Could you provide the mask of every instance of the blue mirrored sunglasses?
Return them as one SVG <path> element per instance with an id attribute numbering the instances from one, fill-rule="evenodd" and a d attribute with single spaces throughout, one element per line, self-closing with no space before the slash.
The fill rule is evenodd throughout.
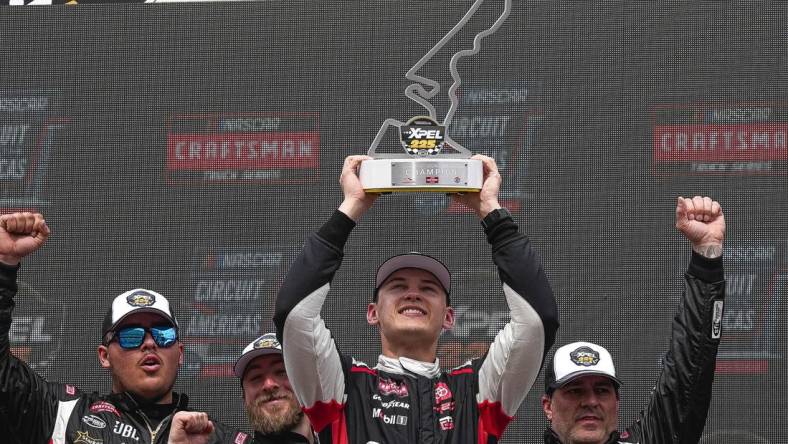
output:
<path id="1" fill-rule="evenodd" d="M 134 349 L 140 347 L 144 341 L 146 332 L 150 333 L 154 341 L 159 347 L 166 348 L 171 346 L 178 340 L 177 329 L 171 326 L 153 327 L 148 328 L 140 327 L 126 327 L 110 333 L 110 337 L 106 343 L 110 343 L 113 339 L 117 339 L 120 346 L 125 349 Z"/>

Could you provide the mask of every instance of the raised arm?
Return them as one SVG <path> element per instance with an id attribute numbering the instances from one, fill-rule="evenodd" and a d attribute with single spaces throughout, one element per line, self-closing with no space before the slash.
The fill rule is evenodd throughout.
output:
<path id="1" fill-rule="evenodd" d="M 483 429 L 499 438 L 532 386 L 537 377 L 546 353 L 552 345 L 558 325 L 557 306 L 550 286 L 542 267 L 540 257 L 531 247 L 528 238 L 520 232 L 517 225 L 508 213 L 501 208 L 497 198 L 501 179 L 493 159 L 485 156 L 474 156 L 483 161 L 485 178 L 482 191 L 475 195 L 467 195 L 456 198 L 475 211 L 480 218 L 492 250 L 493 261 L 498 268 L 506 300 L 510 310 L 510 322 L 499 332 L 479 367 L 479 392 L 478 399 Z"/>
<path id="2" fill-rule="evenodd" d="M 58 402 L 57 396 L 43 378 L 38 375 L 24 363 L 10 353 L 9 331 L 11 326 L 14 303 L 13 299 L 17 291 L 16 274 L 21 259 L 42 247 L 50 232 L 42 215 L 33 213 L 15 213 L 0 216 L 0 404 L 8 414 L 7 422 L 21 442 L 46 442 L 49 438 Z"/>
<path id="3" fill-rule="evenodd" d="M 672 333 L 668 351 L 663 360 L 663 368 L 647 406 L 641 414 L 639 420 L 626 431 L 632 436 L 639 436 L 642 442 L 698 442 L 703 431 L 711 398 L 711 392 L 721 331 L 725 285 L 722 255 L 725 232 L 725 221 L 720 204 L 707 197 L 698 197 L 691 198 L 678 198 L 676 210 L 676 228 L 689 240 L 692 250 L 692 256 L 684 280 L 682 302 L 672 322 Z"/>
<path id="4" fill-rule="evenodd" d="M 345 200 L 318 232 L 309 236 L 301 252 L 292 265 L 277 296 L 274 319 L 278 337 L 283 347 L 286 370 L 294 391 L 316 431 L 320 432 L 327 425 L 336 420 L 344 407 L 344 395 L 345 389 L 341 358 L 330 333 L 320 315 L 331 281 L 342 263 L 344 245 L 356 223 L 371 206 L 378 195 L 364 193 L 358 178 L 358 167 L 369 156 L 350 156 L 345 161 L 340 179 Z"/>
<path id="5" fill-rule="evenodd" d="M 41 247 L 48 238 L 50 231 L 42 215 L 37 213 L 24 212 L 4 215 L 0 216 L 0 262 L 10 266 L 15 266 L 19 264 L 22 258 L 32 253 Z"/>

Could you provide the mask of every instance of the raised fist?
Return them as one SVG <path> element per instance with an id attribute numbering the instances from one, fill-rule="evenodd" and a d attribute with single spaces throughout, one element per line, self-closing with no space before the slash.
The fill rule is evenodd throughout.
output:
<path id="1" fill-rule="evenodd" d="M 15 265 L 19 263 L 21 259 L 41 247 L 48 238 L 50 231 L 42 215 L 38 213 L 20 212 L 0 216 L 0 261 L 9 265 Z"/>
<path id="2" fill-rule="evenodd" d="M 724 240 L 726 225 L 720 204 L 708 197 L 696 196 L 692 198 L 678 197 L 676 211 L 676 227 L 691 242 L 693 250 L 702 255 L 710 258 L 719 257 L 722 253 L 722 245 Z"/>
<path id="3" fill-rule="evenodd" d="M 168 444 L 207 444 L 210 440 L 214 427 L 207 414 L 202 412 L 190 412 L 182 411 L 176 413 L 173 418 L 169 437 Z"/>

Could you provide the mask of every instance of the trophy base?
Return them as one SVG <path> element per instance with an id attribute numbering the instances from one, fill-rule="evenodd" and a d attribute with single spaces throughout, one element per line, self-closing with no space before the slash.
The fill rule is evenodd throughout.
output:
<path id="1" fill-rule="evenodd" d="M 363 161 L 360 166 L 359 177 L 365 192 L 372 193 L 416 192 L 464 193 L 480 192 L 483 182 L 483 166 L 481 160 L 464 158 L 442 158 L 415 158 L 375 159 Z"/>

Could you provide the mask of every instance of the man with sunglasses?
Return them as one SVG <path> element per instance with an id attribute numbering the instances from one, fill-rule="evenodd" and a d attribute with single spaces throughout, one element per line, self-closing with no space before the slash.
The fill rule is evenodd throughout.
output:
<path id="1" fill-rule="evenodd" d="M 70 385 L 48 382 L 10 353 L 9 333 L 17 288 L 16 277 L 21 259 L 39 249 L 48 238 L 50 231 L 42 215 L 31 213 L 15 213 L 0 216 L 0 411 L 8 412 L 6 419 L 12 432 L 21 442 L 40 443 L 108 444 L 119 443 L 166 443 L 174 414 L 187 408 L 188 397 L 173 392 L 177 371 L 183 360 L 183 346 L 178 339 L 178 323 L 166 298 L 151 290 L 137 289 L 126 292 L 114 298 L 103 324 L 101 345 L 97 348 L 100 365 L 109 370 L 112 381 L 112 394 L 83 393 Z M 247 434 L 231 431 L 220 423 L 213 421 L 212 433 L 205 442 L 243 444 L 251 441 Z"/>

